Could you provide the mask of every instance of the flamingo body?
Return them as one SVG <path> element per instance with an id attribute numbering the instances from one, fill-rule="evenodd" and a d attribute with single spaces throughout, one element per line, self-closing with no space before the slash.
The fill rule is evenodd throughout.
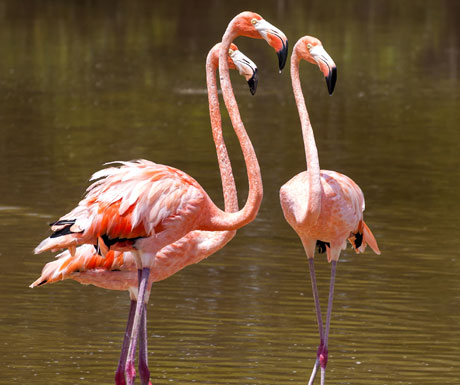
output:
<path id="1" fill-rule="evenodd" d="M 364 196 L 358 185 L 348 177 L 337 172 L 326 170 L 320 170 L 318 153 L 312 128 L 301 87 L 299 72 L 299 62 L 304 60 L 317 65 L 324 74 L 330 95 L 334 90 L 337 74 L 335 63 L 323 47 L 319 40 L 310 36 L 304 36 L 295 44 L 291 58 L 291 77 L 293 90 L 301 125 L 306 157 L 307 170 L 298 174 L 280 188 L 280 201 L 285 218 L 298 235 L 301 240 L 308 258 L 309 267 L 318 325 L 320 342 L 317 352 L 317 358 L 308 385 L 313 385 L 319 365 L 321 368 L 321 385 L 325 385 L 325 374 L 328 358 L 328 341 L 331 318 L 336 269 L 341 250 L 345 249 L 347 238 L 357 253 L 363 252 L 368 244 L 376 253 L 380 254 L 375 238 L 363 219 L 363 212 L 365 208 Z M 325 327 L 323 325 L 314 267 L 314 259 L 316 246 L 321 253 L 326 251 L 328 260 L 331 264 L 331 274 L 327 313 Z"/>
<path id="2" fill-rule="evenodd" d="M 146 305 L 155 276 L 150 277 L 150 270 L 159 270 L 163 262 L 163 275 L 155 278 L 163 279 L 190 263 L 200 260 L 221 247 L 234 236 L 234 231 L 252 221 L 256 216 L 261 203 L 263 192 L 259 166 L 253 147 L 242 123 L 230 83 L 228 71 L 230 66 L 228 55 L 240 62 L 239 73 L 246 76 L 255 76 L 257 70 L 250 67 L 252 62 L 234 54 L 232 40 L 241 34 L 252 37 L 263 38 L 277 51 L 280 70 L 284 67 L 287 54 L 287 39 L 281 31 L 252 12 L 245 12 L 238 15 L 230 22 L 221 44 L 214 52 L 219 52 L 219 64 L 222 77 L 221 84 L 224 100 L 242 149 L 248 173 L 249 193 L 245 206 L 238 212 L 236 193 L 231 170 L 223 170 L 224 165 L 231 166 L 223 144 L 218 141 L 222 137 L 218 104 L 215 76 L 208 72 L 215 70 L 216 61 L 208 58 L 206 66 L 211 120 L 225 196 L 229 212 L 225 212 L 219 209 L 195 180 L 179 170 L 144 160 L 121 162 L 121 167 L 111 167 L 100 171 L 93 175 L 92 180 L 96 180 L 88 189 L 85 197 L 76 208 L 51 225 L 52 235 L 37 246 L 35 253 L 66 248 L 71 257 L 75 257 L 78 251 L 85 255 L 89 253 L 87 260 L 95 265 L 94 252 L 87 247 L 83 249 L 75 247 L 84 244 L 94 245 L 97 253 L 105 257 L 111 252 L 131 252 L 138 270 L 137 293 L 133 293 L 131 280 L 126 277 L 110 284 L 111 288 L 127 287 L 132 293 L 131 306 L 119 364 L 116 374 L 116 385 L 133 384 L 135 376 L 134 358 L 138 336 L 140 341 L 139 352 L 139 365 L 142 385 L 150 384 L 147 360 Z M 95 268 L 86 274 L 73 270 L 78 275 L 85 275 L 88 282 L 106 285 L 105 277 L 113 264 L 107 262 L 102 270 Z M 197 253 L 184 258 L 184 254 L 174 244 L 184 238 L 197 247 Z M 53 271 L 51 265 L 47 270 L 54 278 L 65 277 L 64 269 L 72 263 L 62 254 L 63 264 Z M 161 250 L 171 244 L 173 257 L 162 257 Z M 246 78 L 253 94 L 258 81 Z M 214 237 L 199 231 L 223 232 Z M 51 281 L 45 279 L 31 286 Z M 114 262 L 119 257 L 114 255 Z"/>
<path id="3" fill-rule="evenodd" d="M 307 199 L 301 196 L 307 197 L 309 193 L 308 172 L 304 171 L 291 178 L 280 190 L 280 198 L 283 212 L 287 221 L 297 233 L 305 246 L 308 257 L 313 257 L 317 240 L 330 244 L 327 248 L 329 262 L 333 257 L 337 260 L 341 249 L 346 249 L 346 240 L 349 239 L 356 252 L 364 252 L 367 243 L 375 252 L 379 253 L 375 239 L 370 231 L 365 234 L 362 242 L 355 242 L 354 239 L 364 225 L 363 218 L 363 212 L 365 208 L 364 196 L 360 188 L 352 179 L 338 172 L 326 170 L 320 170 L 321 198 L 320 215 L 315 223 L 306 225 L 304 221 L 299 220 L 301 213 L 305 211 L 305 203 Z"/>

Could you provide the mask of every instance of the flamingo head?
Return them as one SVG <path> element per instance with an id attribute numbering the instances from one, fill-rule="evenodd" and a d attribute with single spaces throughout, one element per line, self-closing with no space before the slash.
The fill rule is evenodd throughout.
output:
<path id="1" fill-rule="evenodd" d="M 236 34 L 253 38 L 264 38 L 270 46 L 274 48 L 277 54 L 279 62 L 279 70 L 281 71 L 284 67 L 286 62 L 288 51 L 288 41 L 286 36 L 282 31 L 265 20 L 258 14 L 250 11 L 246 11 L 241 13 L 234 18 L 233 29 Z"/>
<path id="2" fill-rule="evenodd" d="M 244 76 L 248 83 L 251 94 L 254 95 L 256 91 L 257 87 L 258 79 L 257 72 L 257 68 L 256 64 L 245 55 L 241 52 L 235 44 L 231 43 L 227 57 L 228 68 L 239 71 L 240 75 Z M 222 43 L 219 42 L 211 49 L 208 55 L 207 61 L 212 67 L 214 71 L 218 67 L 219 59 L 219 53 Z"/>
<path id="3" fill-rule="evenodd" d="M 321 41 L 314 37 L 308 36 L 304 36 L 295 44 L 294 51 L 299 58 L 319 66 L 319 68 L 325 77 L 329 94 L 332 95 L 337 78 L 337 71 L 336 66 L 333 60 L 323 47 Z"/>
<path id="4" fill-rule="evenodd" d="M 257 67 L 255 63 L 240 51 L 238 49 L 236 45 L 232 43 L 229 52 L 228 63 L 229 61 L 229 68 L 239 70 L 240 75 L 244 76 L 248 83 L 251 94 L 254 95 L 256 91 L 258 82 Z"/>

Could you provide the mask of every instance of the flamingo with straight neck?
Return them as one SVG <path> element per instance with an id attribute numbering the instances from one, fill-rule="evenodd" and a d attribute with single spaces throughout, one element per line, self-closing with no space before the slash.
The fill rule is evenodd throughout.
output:
<path id="1" fill-rule="evenodd" d="M 346 241 L 349 240 L 354 250 L 358 253 L 363 252 L 368 244 L 375 253 L 380 254 L 376 240 L 363 219 L 363 213 L 365 206 L 363 193 L 357 184 L 347 176 L 334 171 L 320 170 L 318 155 L 313 132 L 302 91 L 299 76 L 299 64 L 302 59 L 319 66 L 325 77 L 330 95 L 334 90 L 337 74 L 335 64 L 318 39 L 306 35 L 295 44 L 291 58 L 291 73 L 292 85 L 300 119 L 307 163 L 307 170 L 296 175 L 280 188 L 280 201 L 285 218 L 300 238 L 308 258 L 313 293 L 315 304 L 320 340 L 315 364 L 308 385 L 313 384 L 319 364 L 321 368 L 321 384 L 324 385 L 326 368 L 328 357 L 328 343 L 336 268 L 341 250 L 346 248 Z M 316 246 L 321 254 L 326 251 L 328 260 L 331 264 L 331 277 L 325 330 L 322 320 L 314 266 L 314 258 Z"/>

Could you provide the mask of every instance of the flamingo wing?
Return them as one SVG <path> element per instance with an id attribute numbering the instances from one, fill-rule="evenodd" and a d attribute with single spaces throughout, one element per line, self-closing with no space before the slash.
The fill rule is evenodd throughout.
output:
<path id="1" fill-rule="evenodd" d="M 55 251 L 63 248 L 85 243 L 98 245 L 101 250 L 107 252 L 114 243 L 121 249 L 129 249 L 137 239 L 150 237 L 163 230 L 167 227 L 168 221 L 172 221 L 176 218 L 198 215 L 200 205 L 205 197 L 204 191 L 195 180 L 183 172 L 174 168 L 143 160 L 122 163 L 121 167 L 109 167 L 94 174 L 91 180 L 95 180 L 93 184 L 89 186 L 85 197 L 74 210 L 62 217 L 51 225 L 52 235 L 37 246 L 35 253 L 51 250 Z"/>
<path id="2" fill-rule="evenodd" d="M 68 250 L 65 251 L 58 255 L 55 260 L 46 264 L 42 270 L 41 276 L 30 285 L 31 288 L 67 279 L 72 278 L 76 275 L 89 271 L 119 271 L 132 270 L 136 271 L 135 261 L 131 253 L 126 253 L 110 250 L 104 258 L 96 252 L 95 248 L 91 245 L 82 245 L 76 249 L 76 253 L 72 256 Z"/>
<path id="3" fill-rule="evenodd" d="M 321 170 L 321 180 L 324 198 L 322 201 L 322 211 L 328 213 L 327 217 L 329 222 L 333 222 L 331 227 L 338 230 L 348 232 L 356 230 L 359 222 L 362 219 L 365 206 L 363 193 L 357 184 L 347 176 L 337 172 L 328 170 Z"/>
<path id="4" fill-rule="evenodd" d="M 329 194 L 331 199 L 340 198 L 340 204 L 336 206 L 335 219 L 346 223 L 345 229 L 349 229 L 349 235 L 345 234 L 354 249 L 358 254 L 364 252 L 367 245 L 377 254 L 381 254 L 374 236 L 369 228 L 363 220 L 363 213 L 365 209 L 365 205 L 364 196 L 359 186 L 350 178 L 342 174 L 333 171 L 323 170 L 321 172 L 324 190 L 334 191 Z"/>

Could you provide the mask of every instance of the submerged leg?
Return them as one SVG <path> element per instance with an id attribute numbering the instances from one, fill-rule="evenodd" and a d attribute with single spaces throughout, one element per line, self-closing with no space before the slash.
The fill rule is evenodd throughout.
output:
<path id="1" fill-rule="evenodd" d="M 317 357 L 309 380 L 308 385 L 312 385 L 316 376 L 316 375 L 320 361 L 319 359 L 323 349 L 324 342 L 323 329 L 323 325 L 321 312 L 318 292 L 317 288 L 315 271 L 314 264 L 314 258 L 308 258 L 312 289 L 314 299 L 318 325 L 320 340 L 320 344 L 317 351 Z"/>
<path id="2" fill-rule="evenodd" d="M 141 278 L 139 283 L 137 304 L 133 323 L 133 327 L 130 339 L 130 344 L 129 346 L 127 359 L 125 367 L 126 375 L 126 379 L 127 385 L 133 385 L 135 377 L 135 366 L 134 366 L 136 347 L 136 343 L 138 339 L 140 328 L 143 310 L 144 310 L 144 302 L 150 269 L 148 268 L 143 268 L 141 274 Z"/>
<path id="3" fill-rule="evenodd" d="M 142 385 L 147 385 L 151 384 L 150 381 L 150 372 L 148 366 L 148 350 L 147 321 L 147 306 L 145 303 L 144 306 L 140 327 L 139 340 L 139 374 Z"/>
<path id="4" fill-rule="evenodd" d="M 328 340 L 330 325 L 332 309 L 334 289 L 336 270 L 336 265 L 337 261 L 332 259 L 331 264 L 331 273 L 329 294 L 327 314 L 325 331 L 324 338 L 324 345 L 321 355 L 320 353 L 321 376 L 321 385 L 324 385 L 325 381 L 325 371 L 328 359 Z"/>
<path id="5" fill-rule="evenodd" d="M 129 313 L 128 320 L 124 336 L 119 363 L 115 375 L 115 385 L 126 385 L 125 378 L 125 367 L 128 351 L 130 338 L 132 330 L 136 305 L 136 300 L 131 300 Z"/>

